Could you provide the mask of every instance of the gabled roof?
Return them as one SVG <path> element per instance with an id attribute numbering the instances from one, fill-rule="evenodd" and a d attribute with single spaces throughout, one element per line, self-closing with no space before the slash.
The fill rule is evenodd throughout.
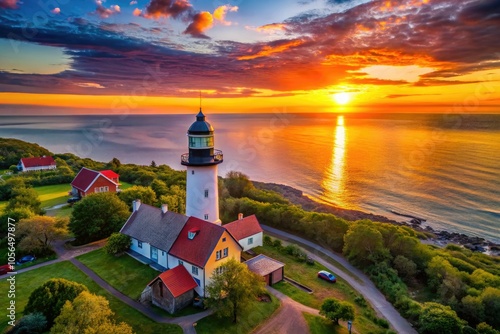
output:
<path id="1" fill-rule="evenodd" d="M 47 166 L 56 165 L 56 163 L 52 156 L 45 156 L 41 157 L 25 158 L 21 158 L 23 165 L 27 168 L 34 167 Z"/>
<path id="2" fill-rule="evenodd" d="M 254 235 L 263 231 L 255 215 L 251 215 L 246 217 L 227 224 L 223 226 L 236 240 L 241 240 L 247 237 Z"/>
<path id="3" fill-rule="evenodd" d="M 196 282 L 183 265 L 179 265 L 174 268 L 166 271 L 162 273 L 149 284 L 150 287 L 158 278 L 162 281 L 173 296 L 175 298 L 197 287 L 198 286 Z"/>
<path id="4" fill-rule="evenodd" d="M 132 213 L 122 228 L 120 232 L 142 242 L 148 243 L 155 247 L 164 251 L 169 252 L 176 239 L 188 220 L 187 216 L 170 211 L 163 213 L 161 209 L 145 204 L 141 204 L 138 210 Z"/>
<path id="5" fill-rule="evenodd" d="M 180 233 L 177 239 L 174 243 L 169 253 L 174 256 L 197 266 L 203 269 L 205 265 L 224 232 L 226 231 L 224 227 L 193 217 L 189 217 L 184 227 Z M 188 239 L 188 232 L 196 228 L 200 230 L 193 239 Z"/>
<path id="6" fill-rule="evenodd" d="M 104 171 L 100 171 L 100 175 L 101 174 L 110 179 L 112 179 L 119 178 L 119 174 L 118 174 L 111 170 L 102 170 Z"/>
<path id="7" fill-rule="evenodd" d="M 278 261 L 274 259 L 270 258 L 263 254 L 261 254 L 245 262 L 244 263 L 248 266 L 249 270 L 261 276 L 265 276 L 285 266 L 285 264 Z"/>
<path id="8" fill-rule="evenodd" d="M 99 176 L 101 176 L 105 178 L 111 182 L 116 185 L 118 184 L 105 175 L 100 172 L 96 171 L 83 167 L 79 172 L 71 183 L 72 186 L 81 191 L 86 192 Z M 113 173 L 117 175 L 114 171 Z"/>

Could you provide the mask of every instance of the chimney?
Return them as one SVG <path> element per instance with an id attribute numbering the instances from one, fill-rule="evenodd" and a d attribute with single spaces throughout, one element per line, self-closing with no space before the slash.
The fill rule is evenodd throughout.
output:
<path id="1" fill-rule="evenodd" d="M 243 213 L 239 213 L 238 216 L 238 220 L 244 219 L 243 218 Z"/>
<path id="2" fill-rule="evenodd" d="M 141 204 L 141 200 L 139 199 L 137 199 L 133 201 L 132 204 L 133 212 L 137 211 L 139 208 Z"/>
<path id="3" fill-rule="evenodd" d="M 168 205 L 166 204 L 161 204 L 161 209 L 163 214 L 165 214 L 168 210 Z"/>

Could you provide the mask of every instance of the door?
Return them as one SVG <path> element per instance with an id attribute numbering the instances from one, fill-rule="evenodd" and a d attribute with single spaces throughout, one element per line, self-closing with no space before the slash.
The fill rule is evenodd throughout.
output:
<path id="1" fill-rule="evenodd" d="M 151 247 L 151 260 L 157 263 L 158 261 L 158 249 L 152 246 Z"/>

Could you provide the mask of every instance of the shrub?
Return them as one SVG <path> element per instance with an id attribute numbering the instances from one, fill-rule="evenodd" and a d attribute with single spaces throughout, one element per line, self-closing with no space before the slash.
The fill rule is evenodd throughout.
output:
<path id="1" fill-rule="evenodd" d="M 266 235 L 264 235 L 263 241 L 264 245 L 268 246 L 272 246 L 273 244 L 273 242 L 270 236 Z"/>
<path id="2" fill-rule="evenodd" d="M 131 244 L 131 240 L 129 236 L 119 233 L 113 233 L 108 239 L 105 248 L 106 253 L 113 255 L 116 255 L 124 252 L 129 248 Z"/>
<path id="3" fill-rule="evenodd" d="M 6 332 L 9 334 L 35 334 L 44 333 L 47 326 L 47 322 L 46 318 L 43 314 L 39 312 L 35 312 L 27 315 L 22 318 L 19 323 L 12 327 L 10 331 Z"/>
<path id="4" fill-rule="evenodd" d="M 282 244 L 281 240 L 277 239 L 276 238 L 273 242 L 273 246 L 272 244 L 273 247 L 278 249 L 279 250 L 283 247 Z"/>
<path id="5" fill-rule="evenodd" d="M 366 301 L 363 296 L 359 295 L 354 298 L 354 302 L 358 305 L 362 307 L 366 307 L 367 305 Z"/>

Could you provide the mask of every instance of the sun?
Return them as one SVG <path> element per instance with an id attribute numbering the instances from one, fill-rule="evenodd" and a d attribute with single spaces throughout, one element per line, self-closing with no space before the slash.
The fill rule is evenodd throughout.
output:
<path id="1" fill-rule="evenodd" d="M 340 92 L 332 95 L 333 100 L 338 104 L 343 105 L 347 104 L 351 99 L 351 95 L 348 93 L 344 92 Z"/>

